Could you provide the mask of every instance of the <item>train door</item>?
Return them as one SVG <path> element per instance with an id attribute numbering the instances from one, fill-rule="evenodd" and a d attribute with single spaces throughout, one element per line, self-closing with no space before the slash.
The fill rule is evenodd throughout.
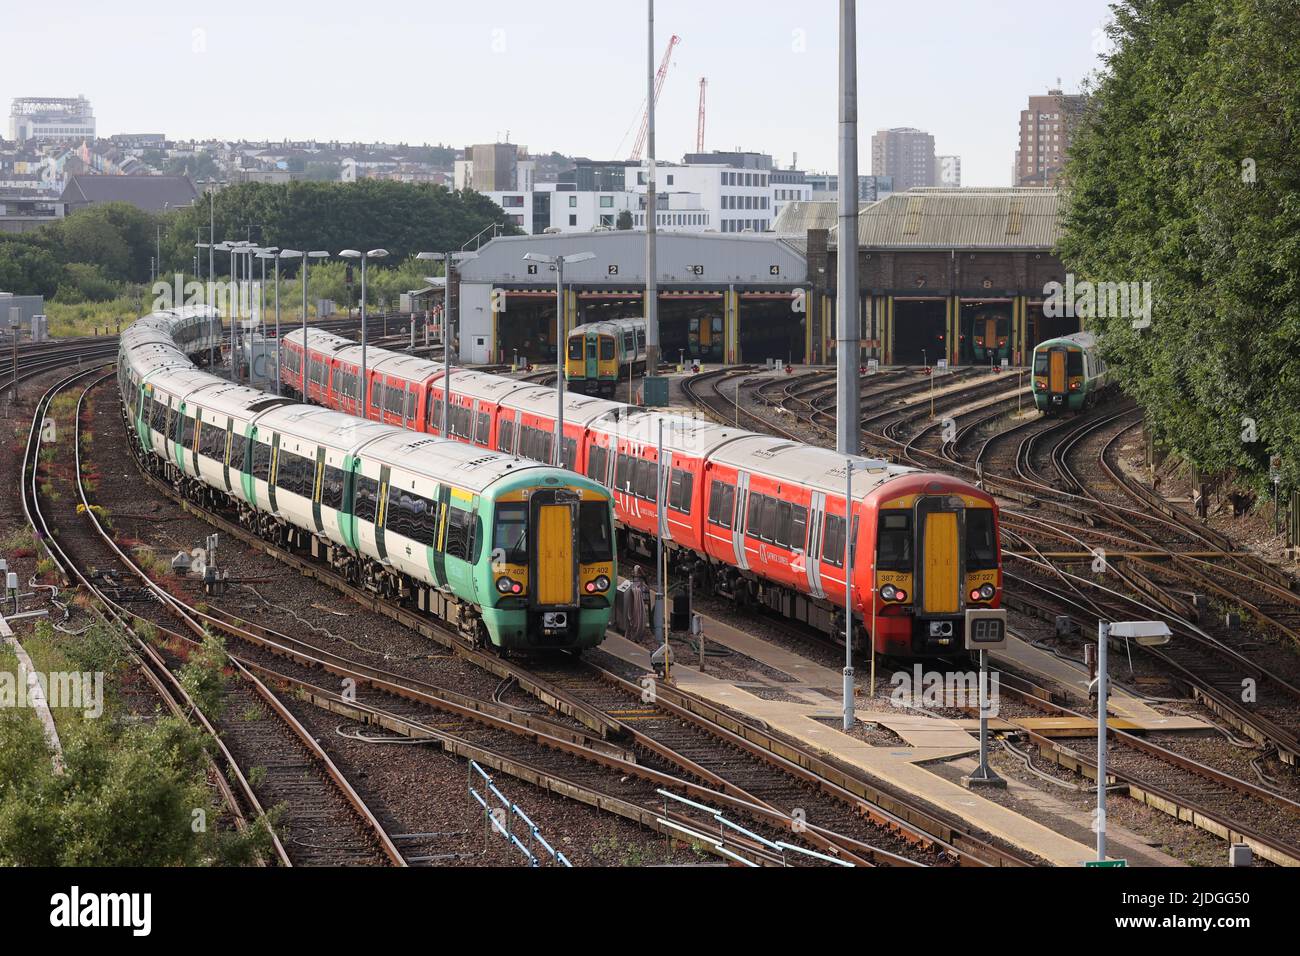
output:
<path id="1" fill-rule="evenodd" d="M 535 493 L 531 502 L 532 520 L 530 580 L 537 583 L 531 589 L 531 596 L 535 606 L 546 608 L 572 608 L 578 604 L 578 587 L 576 559 L 577 497 L 569 491 Z M 551 628 L 567 628 L 567 622 L 552 621 Z"/>
<path id="2" fill-rule="evenodd" d="M 946 498 L 921 498 L 915 509 L 916 535 L 919 551 L 916 562 L 920 580 L 917 584 L 917 606 L 922 615 L 929 617 L 956 615 L 962 611 L 962 565 L 961 532 L 962 516 L 960 510 L 953 509 Z"/>
<path id="3" fill-rule="evenodd" d="M 1053 394 L 1064 394 L 1068 392 L 1067 369 L 1067 351 L 1063 348 L 1052 348 L 1049 353 L 1049 370 L 1048 391 Z"/>
<path id="4" fill-rule="evenodd" d="M 588 381 L 595 382 L 599 376 L 599 364 L 598 345 L 600 338 L 594 334 L 588 334 L 585 338 L 585 376 Z"/>

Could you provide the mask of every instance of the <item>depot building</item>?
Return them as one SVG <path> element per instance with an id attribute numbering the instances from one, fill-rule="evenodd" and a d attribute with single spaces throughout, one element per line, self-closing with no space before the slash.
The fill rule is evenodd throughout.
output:
<path id="1" fill-rule="evenodd" d="M 1042 308 L 1047 283 L 1065 281 L 1065 269 L 1054 252 L 1059 233 L 1058 194 L 1055 189 L 918 189 L 896 194 L 861 210 L 858 233 L 859 281 L 858 310 L 864 358 L 877 358 L 882 365 L 931 363 L 945 356 L 952 365 L 1006 360 L 1019 365 L 1039 341 L 1079 330 L 1079 319 L 1049 319 Z M 665 361 L 692 358 L 707 362 L 760 363 L 770 359 L 813 364 L 834 362 L 838 236 L 834 203 L 791 203 L 782 213 L 775 234 L 659 234 L 657 242 L 660 336 Z M 551 257 L 592 253 L 594 259 L 564 266 L 564 331 L 592 322 L 645 315 L 646 233 L 634 231 L 495 238 L 457 268 L 452 307 L 460 322 L 459 350 L 462 363 L 554 362 L 556 354 L 557 275 L 552 265 L 524 259 L 529 254 Z"/>
<path id="2" fill-rule="evenodd" d="M 1023 366 L 1038 342 L 1080 331 L 1080 319 L 1051 317 L 1043 309 L 1049 282 L 1065 282 L 1065 268 L 1055 251 L 1060 235 L 1060 193 L 1053 188 L 919 188 L 896 194 L 861 210 L 858 221 L 859 319 L 866 358 L 878 358 L 882 365 L 916 365 L 945 357 L 952 366 L 1003 360 Z M 834 356 L 836 279 L 840 246 L 833 203 L 812 203 L 788 212 L 798 219 L 805 239 L 795 241 L 807 258 L 813 298 L 824 306 L 820 318 L 820 356 Z M 813 361 L 828 361 L 814 353 Z"/>

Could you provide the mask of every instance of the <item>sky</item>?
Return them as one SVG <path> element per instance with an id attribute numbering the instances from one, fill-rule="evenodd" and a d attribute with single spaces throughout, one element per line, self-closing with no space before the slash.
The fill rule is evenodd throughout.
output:
<path id="1" fill-rule="evenodd" d="M 126 4 L 65 0 L 57 5 L 13 4 L 4 13 L 5 55 L 0 70 L 0 104 L 19 96 L 88 96 L 101 134 L 160 132 L 172 139 L 307 139 L 464 145 L 501 139 L 546 152 L 610 159 L 629 155 L 646 98 L 646 0 L 366 0 L 278 0 L 274 3 L 215 4 L 175 0 L 131 0 Z M 1071 93 L 1099 65 L 1109 0 L 861 0 L 858 4 L 860 172 L 870 173 L 870 134 L 877 129 L 913 125 L 935 135 L 937 153 L 962 156 L 963 185 L 1008 186 L 1025 98 L 1060 83 Z M 780 165 L 832 172 L 837 164 L 837 2 L 660 0 L 656 4 L 656 66 L 672 33 L 681 36 L 657 110 L 658 158 L 676 162 L 695 147 L 700 77 L 708 77 L 706 149 L 742 148 L 774 154 Z"/>

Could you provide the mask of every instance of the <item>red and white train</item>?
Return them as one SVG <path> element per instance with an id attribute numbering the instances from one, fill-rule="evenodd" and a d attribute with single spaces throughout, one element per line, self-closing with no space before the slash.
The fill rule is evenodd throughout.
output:
<path id="1" fill-rule="evenodd" d="M 829 450 L 674 414 L 646 410 L 588 396 L 565 395 L 563 464 L 611 488 L 626 545 L 650 556 L 657 536 L 657 500 L 667 502 L 665 547 L 674 571 L 694 573 L 708 589 L 746 603 L 759 603 L 832 634 L 843 634 L 846 459 Z M 852 598 L 858 635 L 872 634 L 877 652 L 902 658 L 945 655 L 962 649 L 965 610 L 1000 606 L 1002 591 L 999 515 L 994 497 L 962 480 L 870 459 L 857 459 L 852 490 Z M 401 353 L 368 347 L 366 398 L 362 408 L 360 345 L 327 332 L 309 330 L 305 355 L 302 329 L 283 339 L 281 376 L 286 389 L 301 393 L 305 376 L 306 399 L 330 408 L 440 436 L 445 376 L 443 366 Z M 555 390 L 477 371 L 452 369 L 449 434 L 462 442 L 547 463 L 553 460 Z M 666 458 L 663 487 L 656 488 L 660 424 Z"/>

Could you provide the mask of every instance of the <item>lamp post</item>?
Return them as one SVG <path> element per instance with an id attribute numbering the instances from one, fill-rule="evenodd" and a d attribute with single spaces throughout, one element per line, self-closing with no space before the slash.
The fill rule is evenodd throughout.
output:
<path id="1" fill-rule="evenodd" d="M 338 253 L 341 258 L 361 260 L 361 377 L 364 384 L 367 380 L 367 260 L 372 259 L 379 259 L 388 257 L 388 250 L 376 249 L 363 253 L 357 250 L 348 249 Z M 362 417 L 368 418 L 369 388 L 363 387 Z"/>
<path id="2" fill-rule="evenodd" d="M 557 409 L 555 429 L 554 467 L 564 468 L 562 449 L 565 388 L 564 366 L 565 354 L 565 329 L 564 268 L 566 263 L 575 264 L 596 259 L 595 253 L 583 252 L 574 254 L 550 256 L 539 253 L 528 253 L 523 257 L 525 261 L 550 264 L 556 273 L 557 314 L 556 321 L 557 380 L 556 388 L 557 396 Z"/>
<path id="3" fill-rule="evenodd" d="M 301 311 L 303 338 L 303 355 L 301 371 L 301 395 L 304 403 L 307 399 L 307 344 L 309 264 L 311 259 L 321 259 L 328 258 L 330 254 L 325 251 L 317 251 L 307 252 L 287 249 L 279 252 L 279 259 L 302 259 L 301 279 L 302 283 L 302 300 Z"/>
<path id="4" fill-rule="evenodd" d="M 456 263 L 478 259 L 478 253 L 463 251 L 440 254 L 431 252 L 419 252 L 415 258 L 420 261 L 433 261 L 441 258 L 444 262 L 444 291 L 443 314 L 441 323 L 444 348 L 444 387 L 442 423 L 441 433 L 444 438 L 449 435 L 449 422 L 451 379 L 451 292 L 453 281 L 453 270 Z M 435 286 L 438 281 L 437 277 L 425 277 L 425 281 Z"/>
<path id="5" fill-rule="evenodd" d="M 1099 621 L 1097 676 L 1094 683 L 1097 691 L 1098 726 L 1097 749 L 1097 781 L 1096 840 L 1097 864 L 1106 861 L 1106 761 L 1108 684 L 1107 661 L 1108 642 L 1110 637 L 1133 639 L 1143 646 L 1159 646 L 1168 643 L 1172 636 L 1169 627 L 1162 621 L 1142 621 L 1111 623 Z"/>
<path id="6" fill-rule="evenodd" d="M 279 298 L 280 282 L 280 270 L 279 266 L 280 256 L 278 249 L 272 248 L 259 253 L 258 258 L 263 260 L 263 276 L 265 276 L 266 259 L 274 260 L 274 271 L 275 293 L 274 299 L 275 309 L 275 393 L 278 397 L 281 393 L 281 374 L 280 369 L 281 357 L 280 334 L 280 302 Z"/>

